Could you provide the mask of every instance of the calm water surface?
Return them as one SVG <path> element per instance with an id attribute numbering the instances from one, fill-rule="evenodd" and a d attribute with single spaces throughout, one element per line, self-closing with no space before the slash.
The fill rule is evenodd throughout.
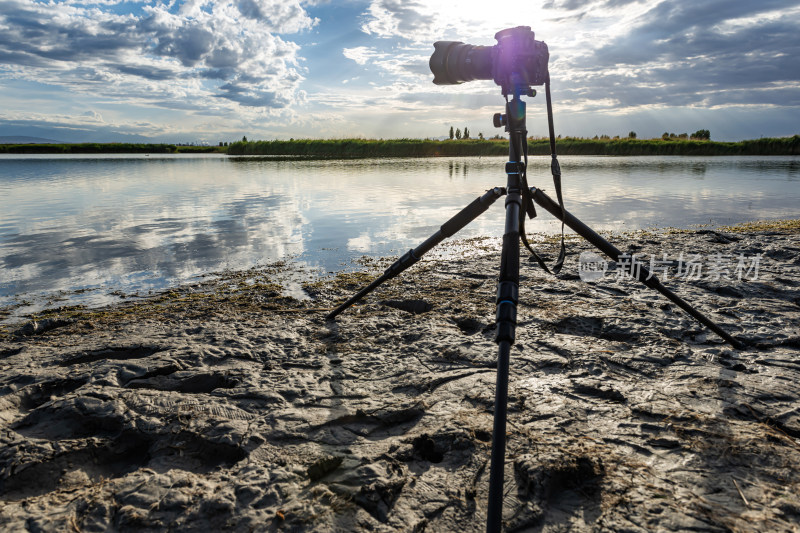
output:
<path id="1" fill-rule="evenodd" d="M 104 304 L 110 292 L 136 293 L 179 284 L 201 274 L 228 269 L 243 269 L 288 258 L 323 272 L 340 270 L 357 256 L 396 254 L 417 245 L 460 209 L 488 188 L 505 185 L 504 157 L 326 161 L 281 161 L 213 155 L 168 156 L 120 155 L 54 156 L 0 155 L 0 306 L 18 305 L 22 301 L 42 301 L 58 292 L 69 292 L 68 303 Z M 688 227 L 697 224 L 726 224 L 752 220 L 800 216 L 800 157 L 561 157 L 566 208 L 597 230 L 626 230 L 657 226 Z M 492 209 L 465 229 L 459 236 L 501 236 L 504 218 L 503 203 L 499 200 Z M 553 195 L 548 157 L 531 159 L 528 181 Z M 528 231 L 558 232 L 559 223 L 540 208 L 539 218 L 526 223 Z"/>

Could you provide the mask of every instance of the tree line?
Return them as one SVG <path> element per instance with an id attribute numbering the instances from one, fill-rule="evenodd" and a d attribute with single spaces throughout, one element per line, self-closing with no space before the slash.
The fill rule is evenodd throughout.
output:
<path id="1" fill-rule="evenodd" d="M 449 139 L 453 140 L 454 138 L 458 140 L 465 139 L 470 139 L 470 133 L 467 127 L 465 125 L 463 135 L 459 127 L 455 129 L 451 126 L 449 130 Z M 480 140 L 484 140 L 483 133 L 479 132 L 478 137 Z"/>

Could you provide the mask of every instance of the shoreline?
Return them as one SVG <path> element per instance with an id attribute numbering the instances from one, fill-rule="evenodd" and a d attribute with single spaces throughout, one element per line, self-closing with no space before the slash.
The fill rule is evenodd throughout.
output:
<path id="1" fill-rule="evenodd" d="M 246 272 L 166 292 L 140 302 L 46 317 L 48 328 L 28 324 L 0 335 L 0 527 L 7 529 L 79 530 L 201 528 L 220 530 L 274 530 L 483 531 L 485 522 L 496 347 L 492 339 L 498 251 L 477 239 L 463 244 L 469 257 L 421 261 L 330 323 L 321 319 L 326 311 L 374 279 L 395 258 L 364 261 L 364 269 L 306 283 L 307 302 L 287 298 L 271 272 L 244 284 Z M 509 530 L 540 528 L 657 530 L 794 530 L 800 522 L 800 363 L 800 220 L 696 230 L 645 231 L 611 237 L 619 249 L 657 254 L 662 246 L 705 254 L 762 256 L 758 279 L 664 282 L 750 347 L 735 351 L 659 295 L 632 281 L 605 279 L 589 284 L 576 276 L 578 255 L 591 247 L 571 240 L 564 273 L 553 278 L 522 258 L 517 341 L 512 350 L 504 519 Z M 534 244 L 552 262 L 558 247 L 549 238 Z"/>
<path id="2" fill-rule="evenodd" d="M 397 257 L 391 256 L 380 257 L 363 255 L 338 271 L 321 274 L 303 265 L 294 264 L 291 258 L 277 260 L 272 263 L 241 270 L 229 270 L 199 274 L 194 281 L 187 281 L 143 294 L 139 291 L 128 293 L 113 288 L 70 291 L 60 290 L 34 296 L 25 297 L 17 302 L 0 306 L 0 337 L 7 335 L 27 322 L 53 319 L 60 320 L 76 315 L 99 312 L 105 309 L 123 308 L 133 305 L 145 305 L 149 302 L 188 292 L 203 291 L 203 287 L 217 287 L 225 285 L 238 285 L 240 289 L 248 290 L 249 285 L 258 290 L 266 280 L 274 293 L 296 300 L 306 300 L 311 297 L 304 291 L 305 282 L 298 280 L 302 278 L 313 278 L 314 282 L 329 279 L 337 275 L 377 264 L 389 264 Z M 640 238 L 656 232 L 671 234 L 716 231 L 739 233 L 745 232 L 786 231 L 800 230 L 800 218 L 750 221 L 731 225 L 719 224 L 709 224 L 697 225 L 692 228 L 661 227 L 648 229 L 628 230 L 621 232 L 599 231 L 599 234 L 613 242 L 618 239 Z M 466 243 L 474 249 L 485 248 L 484 242 L 491 241 L 497 237 L 476 237 L 468 239 L 448 239 L 435 248 L 431 256 L 437 256 L 436 252 L 462 248 L 462 243 Z M 82 294 L 91 291 L 100 291 L 100 300 L 112 300 L 102 304 L 80 303 L 55 305 L 55 302 L 69 302 L 73 294 Z M 560 239 L 560 234 L 528 233 L 530 242 L 553 243 Z M 583 238 L 574 233 L 565 233 L 566 242 L 583 242 Z M 16 310 L 34 305 L 30 299 L 46 302 L 30 311 L 16 312 Z"/>

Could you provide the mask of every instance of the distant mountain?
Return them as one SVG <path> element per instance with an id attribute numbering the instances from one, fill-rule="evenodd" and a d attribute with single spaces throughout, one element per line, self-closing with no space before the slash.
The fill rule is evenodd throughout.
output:
<path id="1" fill-rule="evenodd" d="M 0 144 L 65 144 L 61 141 L 44 138 L 24 136 L 0 136 Z"/>

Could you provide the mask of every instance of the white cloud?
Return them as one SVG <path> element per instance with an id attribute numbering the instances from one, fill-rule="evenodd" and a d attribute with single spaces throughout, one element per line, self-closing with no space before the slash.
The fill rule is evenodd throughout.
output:
<path id="1" fill-rule="evenodd" d="M 23 112 L 14 112 L 0 113 L 0 124 L 21 127 L 45 127 L 57 131 L 67 132 L 73 130 L 93 129 L 102 128 L 106 131 L 125 131 L 130 134 L 149 135 L 160 133 L 163 129 L 162 125 L 143 120 L 135 121 L 106 121 L 97 111 L 88 111 L 81 114 L 69 114 L 49 113 Z"/>
<path id="2" fill-rule="evenodd" d="M 271 109 L 286 107 L 297 100 L 303 75 L 297 61 L 299 46 L 277 35 L 308 30 L 318 22 L 310 17 L 297 1 L 261 0 L 186 0 L 175 5 L 160 3 L 143 6 L 141 15 L 118 15 L 98 3 L 90 6 L 61 3 L 44 4 L 31 0 L 0 0 L 0 61 L 3 65 L 0 75 L 66 87 L 73 91 L 99 95 L 119 101 L 156 105 L 171 102 L 202 101 L 211 105 L 231 109 L 241 106 Z"/>
<path id="3" fill-rule="evenodd" d="M 298 2 L 279 0 L 235 0 L 236 7 L 242 15 L 261 22 L 268 31 L 279 33 L 295 33 L 310 28 L 320 21 L 311 19 Z"/>
<path id="4" fill-rule="evenodd" d="M 376 56 L 376 52 L 374 50 L 364 46 L 343 49 L 343 56 L 354 61 L 360 65 L 365 65 L 367 61 Z"/>
<path id="5" fill-rule="evenodd" d="M 433 40 L 452 39 L 460 40 L 467 39 L 474 44 L 492 44 L 492 38 L 498 30 L 508 27 L 518 26 L 526 21 L 541 28 L 545 18 L 539 2 L 521 2 L 513 0 L 495 0 L 491 2 L 472 0 L 456 2 L 443 2 L 439 0 L 372 0 L 365 14 L 362 30 L 369 34 L 381 37 L 400 37 L 416 43 L 432 44 Z"/>
<path id="6" fill-rule="evenodd" d="M 104 121 L 102 116 L 99 112 L 92 110 L 84 112 L 80 116 L 88 119 L 92 122 L 103 123 Z"/>

